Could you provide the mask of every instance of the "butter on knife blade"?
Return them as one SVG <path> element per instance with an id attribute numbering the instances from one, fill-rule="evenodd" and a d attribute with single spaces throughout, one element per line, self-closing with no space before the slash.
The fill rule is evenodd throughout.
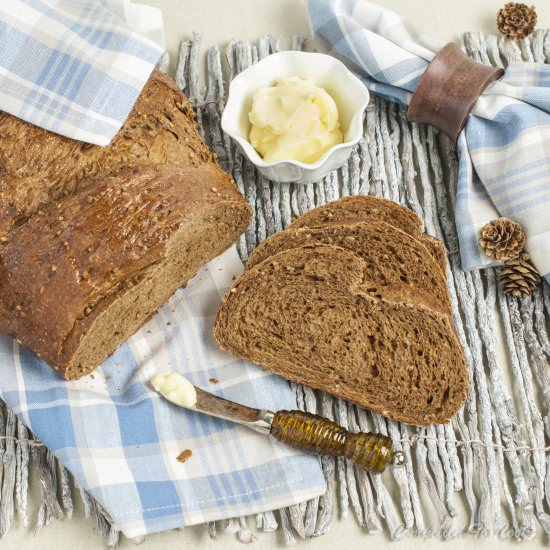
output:
<path id="1" fill-rule="evenodd" d="M 197 397 L 195 388 L 188 379 L 176 372 L 159 372 L 150 381 L 154 389 L 169 401 L 184 408 L 192 408 L 196 405 Z"/>
<path id="2" fill-rule="evenodd" d="M 150 381 L 153 388 L 166 399 L 175 405 L 234 422 L 245 424 L 254 429 L 263 433 L 269 433 L 270 422 L 274 414 L 264 409 L 256 409 L 225 399 L 194 386 L 189 380 L 179 373 L 171 372 L 161 372 L 152 377 Z"/>

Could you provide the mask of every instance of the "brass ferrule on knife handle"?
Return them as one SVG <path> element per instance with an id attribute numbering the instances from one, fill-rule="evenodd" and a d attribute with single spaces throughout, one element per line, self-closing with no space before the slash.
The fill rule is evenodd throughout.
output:
<path id="1" fill-rule="evenodd" d="M 403 453 L 392 451 L 392 440 L 385 435 L 373 433 L 351 433 L 335 423 L 323 417 L 302 411 L 290 411 L 282 410 L 275 413 L 272 421 L 270 434 L 280 441 L 298 448 L 322 454 L 345 457 L 355 464 L 369 471 L 379 473 L 383 472 L 388 464 L 393 463 L 399 465 L 403 463 Z"/>

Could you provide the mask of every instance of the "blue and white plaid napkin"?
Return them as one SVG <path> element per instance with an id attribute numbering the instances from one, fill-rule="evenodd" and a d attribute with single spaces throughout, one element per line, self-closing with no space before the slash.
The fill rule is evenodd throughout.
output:
<path id="1" fill-rule="evenodd" d="M 522 224 L 527 236 L 526 248 L 539 271 L 550 283 L 550 66 L 539 63 L 515 63 L 508 66 L 503 78 L 489 86 L 478 100 L 458 141 L 459 163 L 459 177 L 456 208 L 456 219 L 463 269 L 468 270 L 491 265 L 491 261 L 478 250 L 477 239 L 479 229 L 486 223 L 500 216 L 508 217 Z M 440 46 L 395 13 L 364 0 L 309 0 L 309 12 L 312 29 L 320 48 L 350 63 L 373 92 L 407 105 L 421 77 Z"/>
<path id="2" fill-rule="evenodd" d="M 301 454 L 269 437 L 235 424 L 185 410 L 171 404 L 152 391 L 147 382 L 154 373 L 164 370 L 180 371 L 196 385 L 221 396 L 252 406 L 275 410 L 296 408 L 295 398 L 288 382 L 260 368 L 221 352 L 211 336 L 214 317 L 222 295 L 242 268 L 236 249 L 232 248 L 204 268 L 181 290 L 136 334 L 93 374 L 74 382 L 65 382 L 41 360 L 10 337 L 0 334 L 0 394 L 9 406 L 61 461 L 110 515 L 116 527 L 131 537 L 183 526 L 277 509 L 324 494 L 325 482 L 317 457 Z M 187 448 L 193 455 L 183 464 L 175 458 Z"/>
<path id="3" fill-rule="evenodd" d="M 71 138 L 103 146 L 108 145 L 124 122 L 164 49 L 164 37 L 161 11 L 149 6 L 132 4 L 127 0 L 1 0 L 0 8 L 0 109 L 36 125 Z"/>

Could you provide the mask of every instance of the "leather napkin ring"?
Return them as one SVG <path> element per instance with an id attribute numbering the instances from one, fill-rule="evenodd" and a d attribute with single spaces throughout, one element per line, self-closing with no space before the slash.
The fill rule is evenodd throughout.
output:
<path id="1" fill-rule="evenodd" d="M 468 116 L 478 98 L 488 85 L 502 76 L 504 69 L 491 67 L 475 62 L 468 57 L 453 43 L 449 43 L 437 53 L 422 76 L 409 104 L 407 115 L 408 121 L 430 124 L 441 130 L 455 142 L 460 132 L 465 125 Z"/>

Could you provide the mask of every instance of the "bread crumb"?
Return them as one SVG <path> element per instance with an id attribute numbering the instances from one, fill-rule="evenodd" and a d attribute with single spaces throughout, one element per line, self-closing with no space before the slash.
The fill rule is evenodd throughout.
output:
<path id="1" fill-rule="evenodd" d="M 110 375 L 106 376 L 105 375 L 105 379 L 106 381 L 112 379 L 112 376 Z"/>
<path id="2" fill-rule="evenodd" d="M 93 381 L 95 378 L 94 374 L 91 374 L 90 377 Z"/>
<path id="3" fill-rule="evenodd" d="M 186 462 L 192 455 L 192 451 L 188 449 L 187 449 L 183 451 L 176 457 L 176 460 L 182 463 Z"/>
<path id="4" fill-rule="evenodd" d="M 52 265 L 51 267 L 51 271 L 54 272 L 58 271 L 56 270 L 58 269 L 56 265 Z"/>
<path id="5" fill-rule="evenodd" d="M 219 379 L 215 378 L 209 378 L 209 382 L 216 384 L 219 383 Z"/>
<path id="6" fill-rule="evenodd" d="M 169 320 L 166 324 L 167 326 L 171 326 L 171 322 Z"/>
<path id="7" fill-rule="evenodd" d="M 216 187 L 212 187 L 211 190 L 212 192 L 216 193 L 218 191 Z"/>

